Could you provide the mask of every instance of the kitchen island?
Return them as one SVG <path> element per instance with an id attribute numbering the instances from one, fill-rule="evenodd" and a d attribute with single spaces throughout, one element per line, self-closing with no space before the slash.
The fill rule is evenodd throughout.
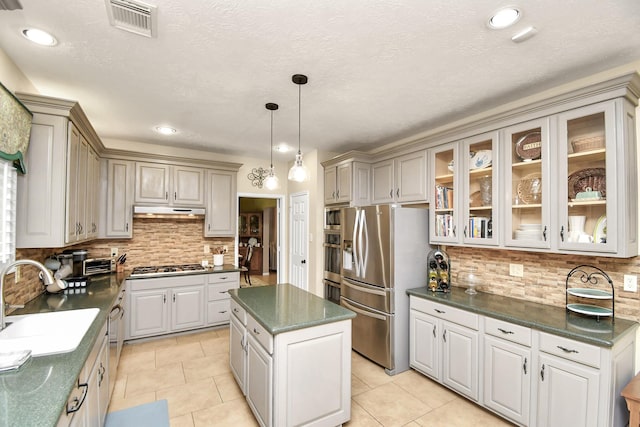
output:
<path id="1" fill-rule="evenodd" d="M 351 380 L 351 321 L 356 315 L 351 311 L 289 284 L 230 290 L 232 314 L 230 328 L 230 361 L 231 369 L 257 420 L 263 426 L 279 426 L 308 425 L 334 427 L 350 420 Z"/>
<path id="2" fill-rule="evenodd" d="M 13 315 L 91 308 L 100 308 L 99 312 L 75 351 L 55 355 L 34 357 L 17 370 L 0 373 L 0 427 L 17 426 L 56 426 L 61 416 L 66 414 L 67 400 L 76 387 L 80 373 L 95 344 L 103 332 L 112 305 L 118 296 L 124 282 L 124 275 L 111 274 L 94 277 L 86 288 L 69 289 L 68 294 L 43 294 L 26 304 L 24 308 L 16 311 Z"/>

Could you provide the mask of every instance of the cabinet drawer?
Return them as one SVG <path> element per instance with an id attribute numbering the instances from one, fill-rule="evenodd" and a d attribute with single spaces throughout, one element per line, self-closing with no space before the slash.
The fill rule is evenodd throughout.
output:
<path id="1" fill-rule="evenodd" d="M 436 317 L 476 330 L 479 330 L 479 316 L 476 314 L 449 306 L 444 304 L 437 303 L 432 301 L 412 296 L 411 299 L 411 308 Z"/>
<path id="2" fill-rule="evenodd" d="M 597 368 L 600 368 L 600 347 L 580 342 L 566 338 L 546 333 L 540 332 L 540 350 L 557 356 Z"/>
<path id="3" fill-rule="evenodd" d="M 507 322 L 489 317 L 485 317 L 485 331 L 486 333 L 503 339 L 530 347 L 532 334 L 531 329 L 526 327 Z"/>
<path id="4" fill-rule="evenodd" d="M 230 299 L 223 299 L 225 300 L 212 301 L 208 302 L 207 309 L 207 323 L 211 325 L 211 324 L 224 323 L 229 322 L 230 318 Z"/>
<path id="5" fill-rule="evenodd" d="M 251 316 L 247 316 L 247 329 L 248 333 L 256 339 L 264 348 L 269 354 L 273 354 L 273 336 L 261 325 Z"/>
<path id="6" fill-rule="evenodd" d="M 239 284 L 239 272 L 231 272 L 227 273 L 223 273 L 211 274 L 207 276 L 207 283 L 211 284 L 220 283 L 232 283 Z"/>
<path id="7" fill-rule="evenodd" d="M 221 284 L 211 284 L 207 286 L 207 301 L 212 301 L 228 299 L 229 297 L 228 290 L 238 287 L 233 283 L 223 283 Z"/>
<path id="8" fill-rule="evenodd" d="M 247 325 L 247 317 L 245 309 L 236 302 L 235 300 L 231 299 L 230 301 L 230 305 L 231 311 L 236 318 L 245 326 Z"/>

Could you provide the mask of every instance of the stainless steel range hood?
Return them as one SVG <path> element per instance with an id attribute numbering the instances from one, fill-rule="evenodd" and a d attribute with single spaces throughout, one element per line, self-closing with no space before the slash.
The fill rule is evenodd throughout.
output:
<path id="1" fill-rule="evenodd" d="M 176 207 L 162 206 L 134 206 L 133 214 L 134 218 L 161 218 L 165 217 L 180 218 L 199 218 L 205 216 L 205 208 Z"/>

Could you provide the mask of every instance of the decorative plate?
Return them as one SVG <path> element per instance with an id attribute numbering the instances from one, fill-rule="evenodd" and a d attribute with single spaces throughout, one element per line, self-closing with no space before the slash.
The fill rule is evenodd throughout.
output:
<path id="1" fill-rule="evenodd" d="M 522 178 L 517 186 L 517 193 L 520 200 L 525 204 L 537 204 L 542 202 L 542 176 L 538 173 L 532 173 Z"/>
<path id="2" fill-rule="evenodd" d="M 606 243 L 607 226 L 606 215 L 602 215 L 598 220 L 594 229 L 593 235 L 594 243 Z"/>
<path id="3" fill-rule="evenodd" d="M 588 187 L 592 191 L 598 191 L 603 199 L 606 197 L 606 168 L 586 168 L 572 173 L 568 178 L 568 185 L 569 199 L 573 199 L 576 198 L 577 193 L 587 191 Z"/>
<path id="4" fill-rule="evenodd" d="M 611 292 L 606 291 L 598 289 L 582 288 L 570 288 L 566 291 L 571 295 L 586 298 L 594 299 L 598 299 L 609 300 L 613 298 L 613 296 Z"/>
<path id="5" fill-rule="evenodd" d="M 568 304 L 567 308 L 571 311 L 582 314 L 593 316 L 603 317 L 607 316 L 612 316 L 613 312 L 611 309 L 597 306 L 588 304 Z"/>
<path id="6" fill-rule="evenodd" d="M 541 131 L 534 131 L 529 133 L 528 133 L 520 138 L 518 140 L 515 144 L 515 152 L 523 161 L 527 161 L 539 159 L 541 156 Z"/>
<path id="7" fill-rule="evenodd" d="M 479 150 L 472 156 L 470 160 L 470 164 L 469 168 L 472 170 L 477 169 L 482 169 L 491 166 L 492 162 L 492 154 L 491 150 Z"/>

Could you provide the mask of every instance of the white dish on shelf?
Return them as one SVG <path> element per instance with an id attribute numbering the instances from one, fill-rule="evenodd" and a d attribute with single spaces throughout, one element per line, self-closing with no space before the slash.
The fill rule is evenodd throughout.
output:
<path id="1" fill-rule="evenodd" d="M 593 236 L 593 243 L 606 243 L 606 229 L 607 231 L 606 225 L 607 223 L 605 214 L 598 219 L 598 220 L 594 229 Z"/>
<path id="2" fill-rule="evenodd" d="M 567 307 L 570 311 L 591 316 L 604 317 L 610 317 L 613 315 L 613 311 L 611 309 L 597 306 L 588 304 L 568 304 Z"/>
<path id="3" fill-rule="evenodd" d="M 470 162 L 470 169 L 473 170 L 478 169 L 482 169 L 491 166 L 492 160 L 492 154 L 491 150 L 479 150 L 471 157 Z"/>
<path id="4" fill-rule="evenodd" d="M 593 299 L 600 299 L 604 300 L 613 298 L 612 292 L 597 289 L 581 288 L 570 288 L 566 290 L 569 294 L 574 296 Z"/>

